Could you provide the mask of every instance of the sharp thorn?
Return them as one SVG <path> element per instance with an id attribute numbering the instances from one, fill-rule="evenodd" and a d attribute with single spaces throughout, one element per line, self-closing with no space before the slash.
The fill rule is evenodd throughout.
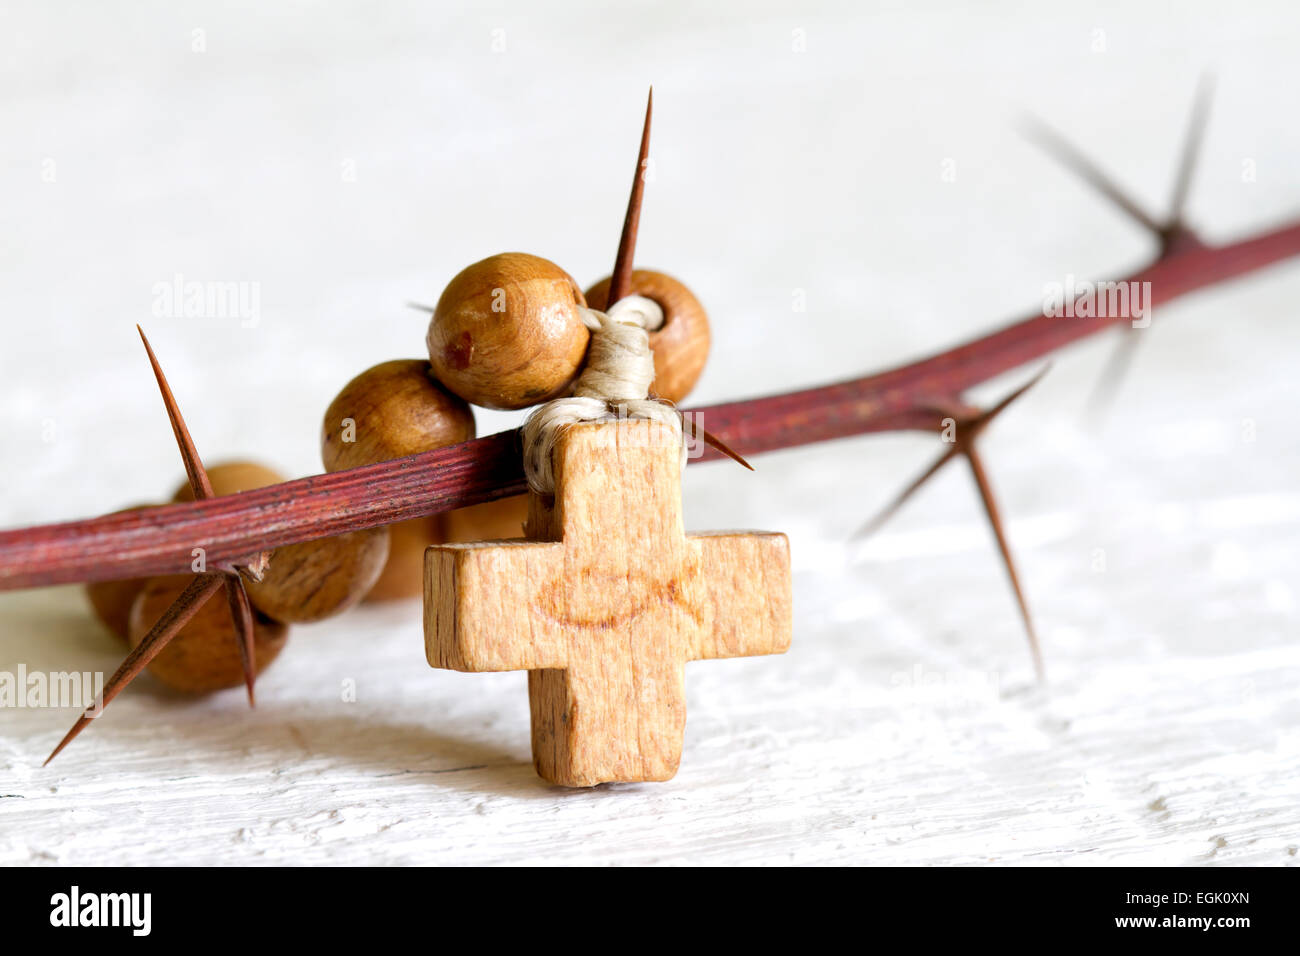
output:
<path id="1" fill-rule="evenodd" d="M 867 537 L 888 520 L 923 486 L 949 462 L 959 455 L 965 456 L 974 477 L 982 503 L 991 525 L 1027 631 L 1036 674 L 1040 682 L 1045 681 L 1045 670 L 1037 637 L 1004 530 L 996 502 L 975 443 L 982 430 L 1002 412 L 1042 379 L 1050 368 L 1048 364 L 1026 382 L 1015 389 L 988 409 L 956 421 L 955 442 L 875 516 L 855 534 L 855 538 Z M 939 408 L 958 407 L 958 402 L 939 402 Z"/>
<path id="2" fill-rule="evenodd" d="M 146 635 L 124 660 L 90 708 L 81 715 L 43 764 L 47 766 L 72 740 L 76 738 L 95 717 L 140 673 L 207 601 L 222 583 L 222 575 L 197 576 L 166 610 Z"/>
<path id="3" fill-rule="evenodd" d="M 653 88 L 651 87 L 647 101 L 645 116 L 637 163 L 615 263 L 611 276 L 606 305 L 607 309 L 629 293 L 645 180 L 645 169 L 648 157 L 653 103 Z"/>
<path id="4" fill-rule="evenodd" d="M 702 440 L 725 456 L 736 462 L 752 472 L 754 468 L 746 459 L 719 438 L 708 431 L 688 414 L 682 416 L 683 427 L 690 430 L 694 438 Z"/>
<path id="5" fill-rule="evenodd" d="M 251 604 L 241 578 L 237 575 L 228 575 L 223 579 L 231 616 L 235 629 L 246 688 L 250 707 L 255 707 L 256 653 L 255 648 L 255 626 Z"/>
<path id="6" fill-rule="evenodd" d="M 146 350 L 158 384 L 167 413 L 171 422 L 191 488 L 196 501 L 213 497 L 214 493 L 205 469 L 198 454 L 173 394 L 154 352 L 141 327 L 136 326 Z"/>
<path id="7" fill-rule="evenodd" d="M 1003 526 L 997 504 L 978 452 L 972 444 L 963 449 L 979 492 L 987 516 L 994 533 L 1027 633 L 1036 676 L 1040 683 L 1045 682 L 1045 671 L 1040 646 Z"/>
<path id="8" fill-rule="evenodd" d="M 1015 389 L 981 414 L 978 420 L 980 427 L 986 425 L 997 417 L 1008 407 L 1038 383 L 1051 370 L 1051 363 L 1048 363 L 1027 381 Z"/>
<path id="9" fill-rule="evenodd" d="M 1026 382 L 1012 391 L 987 410 L 970 409 L 958 401 L 942 399 L 928 402 L 925 406 L 942 418 L 953 418 L 956 423 L 955 443 L 852 536 L 856 539 L 868 537 L 885 523 L 932 477 L 957 454 L 966 453 L 966 449 L 973 447 L 974 438 L 1003 411 L 1042 379 L 1051 368 L 1050 362 Z"/>
<path id="10" fill-rule="evenodd" d="M 176 437 L 190 485 L 196 500 L 204 500 L 214 497 L 214 490 L 191 437 L 181 412 L 155 354 L 143 330 L 137 326 L 158 383 L 163 400 Z M 253 616 L 250 602 L 236 567 L 226 567 L 218 579 L 224 582 L 232 623 L 236 631 L 242 665 L 250 706 L 255 705 L 255 657 Z M 264 566 L 267 555 L 264 553 L 255 557 L 248 573 L 255 575 Z"/>
<path id="11" fill-rule="evenodd" d="M 863 539 L 873 534 L 897 513 L 900 509 L 911 497 L 961 451 L 959 445 L 953 444 L 901 491 L 895 498 L 868 521 L 853 535 L 853 539 Z"/>

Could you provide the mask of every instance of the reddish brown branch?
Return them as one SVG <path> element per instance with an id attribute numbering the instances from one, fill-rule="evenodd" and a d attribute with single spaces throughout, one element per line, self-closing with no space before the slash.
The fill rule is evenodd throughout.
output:
<path id="1" fill-rule="evenodd" d="M 516 433 L 507 432 L 395 461 L 293 481 L 237 495 L 58 524 L 0 532 L 0 590 L 189 571 L 193 547 L 205 547 L 209 564 L 236 562 L 262 550 L 456 508 L 525 491 Z M 1055 318 L 1041 313 L 973 341 L 899 368 L 828 386 L 696 409 L 705 427 L 744 456 L 867 433 L 935 428 L 934 399 L 955 398 L 972 386 L 1030 362 L 1126 319 Z M 1179 296 L 1241 276 L 1300 255 L 1300 223 L 1296 223 L 1220 248 L 1193 242 L 1178 245 L 1147 268 L 1123 281 L 1151 282 L 1151 306 L 1156 309 Z M 700 460 L 717 459 L 721 454 L 709 448 Z"/>

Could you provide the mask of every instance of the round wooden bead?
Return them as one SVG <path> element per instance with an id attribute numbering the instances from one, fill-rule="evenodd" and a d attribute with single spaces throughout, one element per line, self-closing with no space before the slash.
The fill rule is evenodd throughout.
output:
<path id="1" fill-rule="evenodd" d="M 524 535 L 523 527 L 527 519 L 530 505 L 530 496 L 525 494 L 495 500 L 439 514 L 442 543 L 461 543 L 519 538 Z"/>
<path id="2" fill-rule="evenodd" d="M 128 641 L 128 627 L 131 608 L 135 599 L 148 579 L 132 579 L 91 583 L 85 586 L 85 593 L 97 618 L 114 635 L 124 641 Z"/>
<path id="3" fill-rule="evenodd" d="M 348 382 L 326 411 L 321 433 L 322 460 L 326 470 L 332 472 L 398 458 L 471 439 L 475 434 L 473 414 L 467 403 L 440 385 L 432 376 L 429 363 L 419 359 L 387 361 L 369 369 Z"/>
<path id="4" fill-rule="evenodd" d="M 148 665 L 148 671 L 165 685 L 191 693 L 205 693 L 242 685 L 244 680 L 237 633 L 224 594 L 216 592 Z M 137 646 L 166 609 L 193 579 L 189 574 L 150 579 L 135 600 L 130 617 L 129 632 L 131 646 Z M 255 670 L 259 675 L 274 661 L 287 641 L 288 627 L 254 613 Z"/>
<path id="5" fill-rule="evenodd" d="M 125 642 L 129 641 L 129 621 L 131 609 L 136 597 L 148 581 L 148 577 L 96 582 L 85 584 L 85 593 L 95 615 L 111 633 Z M 153 507 L 153 505 L 140 505 L 113 512 L 122 513 Z"/>
<path id="6" fill-rule="evenodd" d="M 328 408 L 322 427 L 322 460 L 327 471 L 342 470 L 439 448 L 475 437 L 474 415 L 467 403 L 434 380 L 428 361 L 417 359 L 388 361 L 365 371 L 348 383 Z M 426 516 L 390 525 L 387 561 L 367 595 L 367 600 L 395 600 L 417 596 L 423 592 L 425 548 L 441 541 L 437 516 Z"/>
<path id="7" fill-rule="evenodd" d="M 284 482 L 285 478 L 277 472 L 265 466 L 250 461 L 234 461 L 218 464 L 207 469 L 209 480 L 217 496 L 234 494 Z M 172 502 L 190 502 L 195 500 L 193 493 L 187 480 L 177 490 L 172 498 Z"/>
<path id="8" fill-rule="evenodd" d="M 416 597 L 423 593 L 425 551 L 430 545 L 442 543 L 439 516 L 432 514 L 388 525 L 390 543 L 387 561 L 375 583 L 365 597 L 367 602 L 398 600 Z"/>
<path id="9" fill-rule="evenodd" d="M 316 621 L 343 612 L 361 600 L 371 589 L 383 570 L 390 550 L 388 528 L 379 527 L 276 548 L 261 582 L 245 582 L 249 597 L 258 610 L 275 620 L 286 623 L 303 623 Z"/>
<path id="10" fill-rule="evenodd" d="M 519 409 L 546 401 L 564 393 L 579 372 L 590 337 L 577 309 L 586 303 L 581 290 L 564 270 L 547 260 L 520 252 L 496 255 L 469 266 L 451 280 L 437 303 L 427 334 L 430 361 L 438 379 L 456 394 L 475 404 L 492 409 Z"/>
<path id="11" fill-rule="evenodd" d="M 664 321 L 660 328 L 650 333 L 649 340 L 654 358 L 655 378 L 650 391 L 656 397 L 676 403 L 683 401 L 696 383 L 703 370 L 710 347 L 710 332 L 707 314 L 698 300 L 684 284 L 663 273 L 647 270 L 634 270 L 631 276 L 630 292 L 654 300 L 664 311 Z M 585 294 L 590 308 L 603 311 L 606 307 L 610 281 L 608 277 L 593 285 Z"/>

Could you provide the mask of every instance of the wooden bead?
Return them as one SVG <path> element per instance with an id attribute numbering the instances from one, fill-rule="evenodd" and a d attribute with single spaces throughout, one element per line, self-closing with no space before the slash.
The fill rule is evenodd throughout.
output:
<path id="1" fill-rule="evenodd" d="M 148 577 L 87 583 L 84 587 L 85 593 L 95 615 L 109 631 L 124 642 L 129 642 L 129 621 L 131 609 L 136 597 L 148 581 Z M 113 512 L 119 514 L 154 507 L 153 505 L 140 505 Z"/>
<path id="2" fill-rule="evenodd" d="M 521 253 L 498 254 L 469 266 L 451 280 L 436 305 L 427 336 L 430 361 L 439 380 L 462 398 L 480 406 L 496 409 L 520 409 L 563 395 L 580 370 L 590 335 L 576 307 L 586 304 L 581 290 L 565 271 L 548 260 Z"/>
<path id="3" fill-rule="evenodd" d="M 440 514 L 441 540 L 435 543 L 459 543 L 520 538 L 524 535 L 523 527 L 527 519 L 529 510 L 529 495 L 524 494 L 496 500 Z"/>
<path id="4" fill-rule="evenodd" d="M 365 371 L 348 383 L 328 408 L 322 427 L 322 460 L 327 471 L 336 471 L 428 451 L 475 437 L 474 415 L 467 403 L 434 380 L 428 361 L 416 359 L 388 361 Z M 422 594 L 424 549 L 441 540 L 436 515 L 393 524 L 388 529 L 389 541 L 387 561 L 367 595 L 367 600 L 397 600 Z"/>
<path id="5" fill-rule="evenodd" d="M 367 596 L 368 602 L 410 598 L 421 594 L 423 590 L 425 553 L 428 547 L 436 544 L 521 538 L 529 507 L 529 495 L 518 495 L 431 516 L 414 519 L 389 526 L 391 540 L 389 561 L 378 581 Z"/>
<path id="6" fill-rule="evenodd" d="M 219 591 L 211 597 L 148 665 L 151 674 L 168 686 L 191 693 L 205 693 L 242 685 L 244 680 L 237 635 L 224 594 Z M 131 612 L 129 630 L 131 646 L 137 646 L 165 610 L 193 579 L 188 574 L 150 579 L 137 597 Z M 255 613 L 254 637 L 256 671 L 259 675 L 274 661 L 287 641 L 288 628 Z"/>
<path id="7" fill-rule="evenodd" d="M 223 496 L 256 489 L 283 482 L 286 478 L 274 470 L 257 463 L 246 461 L 233 461 L 218 464 L 207 469 L 208 476 L 216 496 Z M 190 502 L 196 500 L 187 480 L 179 486 L 172 498 L 173 502 Z"/>
<path id="8" fill-rule="evenodd" d="M 369 592 L 384 569 L 389 549 L 388 528 L 380 527 L 292 545 L 276 549 L 262 581 L 245 583 L 252 603 L 267 616 L 284 623 L 303 623 L 317 621 L 342 612 L 356 604 Z"/>
<path id="9" fill-rule="evenodd" d="M 323 465 L 330 472 L 376 463 L 458 443 L 475 437 L 474 413 L 464 401 L 441 386 L 432 376 L 429 363 L 419 359 L 385 361 L 353 378 L 329 405 L 322 424 L 321 439 Z"/>
<path id="10" fill-rule="evenodd" d="M 710 347 L 710 330 L 707 315 L 702 305 L 684 284 L 663 273 L 647 270 L 633 270 L 629 292 L 654 300 L 664 310 L 664 324 L 649 335 L 656 375 L 650 391 L 654 396 L 676 403 L 681 402 L 689 394 L 703 371 Z M 585 292 L 589 307 L 602 311 L 606 308 L 610 279 L 606 277 Z"/>
<path id="11" fill-rule="evenodd" d="M 85 592 L 95 615 L 110 632 L 123 641 L 127 641 L 130 611 L 136 597 L 149 579 L 136 578 L 123 580 L 90 583 L 85 586 Z"/>
<path id="12" fill-rule="evenodd" d="M 430 546 L 441 542 L 439 514 L 402 521 L 388 526 L 390 542 L 387 563 L 365 598 L 366 602 L 401 600 L 416 597 L 423 593 L 425 551 Z"/>

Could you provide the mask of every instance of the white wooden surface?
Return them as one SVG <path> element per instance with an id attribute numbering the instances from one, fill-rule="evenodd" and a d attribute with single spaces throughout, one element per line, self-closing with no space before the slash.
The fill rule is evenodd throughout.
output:
<path id="1" fill-rule="evenodd" d="M 640 261 L 680 274 L 713 309 L 716 351 L 696 398 L 711 401 L 831 380 L 926 354 L 1037 307 L 1047 282 L 1115 275 L 1141 262 L 1148 243 L 1013 134 L 1009 119 L 1026 107 L 1071 133 L 1159 209 L 1197 71 L 1214 66 L 1221 84 L 1191 213 L 1213 238 L 1300 213 L 1295 7 L 1126 4 L 1046 17 L 1036 6 L 979 5 L 981 13 L 766 2 L 732 11 L 683 3 L 551 12 L 510 1 L 491 14 L 383 6 L 151 4 L 112 9 L 10 4 L 0 38 L 8 90 L 0 102 L 0 324 L 0 523 L 9 526 L 76 517 L 166 496 L 182 472 L 132 324 L 144 321 L 207 459 L 254 456 L 298 475 L 317 471 L 317 417 L 344 380 L 373 362 L 421 353 L 422 321 L 401 303 L 434 298 L 449 275 L 479 256 L 514 247 L 555 258 L 585 284 L 610 267 L 647 83 L 656 83 L 655 179 L 648 193 Z M 39 764 L 75 716 L 74 710 L 0 710 L 0 863 L 85 863 L 1295 863 L 1300 846 L 1299 445 L 1296 433 L 1299 264 L 1160 309 L 1104 431 L 1084 427 L 1083 403 L 1110 343 L 1076 348 L 986 438 L 992 469 L 1043 638 L 1051 683 L 1036 688 L 1013 605 L 965 474 L 948 474 L 872 542 L 852 543 L 852 531 L 938 449 L 932 436 L 868 438 L 763 457 L 753 477 L 723 463 L 689 470 L 684 491 L 689 528 L 766 527 L 790 533 L 796 570 L 796 640 L 786 658 L 692 663 L 683 769 L 672 783 L 565 792 L 542 785 L 529 766 L 525 677 L 437 672 L 424 666 L 417 605 L 368 608 L 296 633 L 248 712 L 238 691 L 190 701 L 141 681 L 47 770 Z M 0 595 L 0 670 L 113 670 L 122 650 L 96 628 L 75 588 Z M 260 323 L 151 317 L 152 286 L 174 276 L 260 282 Z M 481 416 L 484 434 L 514 420 Z"/>

